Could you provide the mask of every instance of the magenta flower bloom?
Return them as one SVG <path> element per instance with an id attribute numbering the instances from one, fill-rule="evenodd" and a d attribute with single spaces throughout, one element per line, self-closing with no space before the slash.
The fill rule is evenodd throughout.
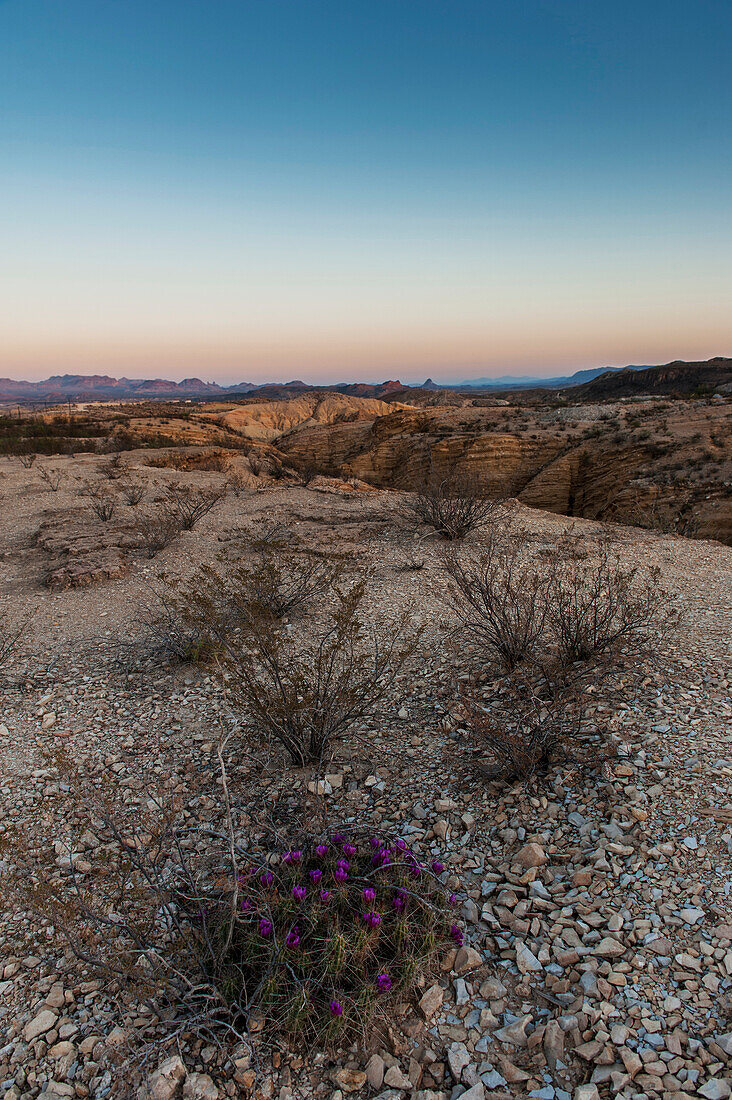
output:
<path id="1" fill-rule="evenodd" d="M 241 898 L 241 909 L 245 912 L 250 911 L 253 907 L 251 900 L 247 898 Z"/>
<path id="2" fill-rule="evenodd" d="M 457 925 L 453 924 L 450 929 L 450 934 L 453 940 L 458 946 L 462 946 L 463 942 L 463 933 Z"/>
<path id="3" fill-rule="evenodd" d="M 315 851 L 319 858 L 323 858 L 327 855 L 329 848 L 328 844 L 317 844 Z"/>
<path id="4" fill-rule="evenodd" d="M 300 943 L 299 929 L 295 926 L 288 934 L 286 938 L 286 946 L 290 948 L 296 948 Z"/>
<path id="5" fill-rule="evenodd" d="M 306 896 L 307 892 L 307 888 L 302 885 L 295 885 L 292 890 L 292 894 L 294 898 L 298 901 L 302 901 Z"/>
<path id="6" fill-rule="evenodd" d="M 332 1016 L 337 1017 L 342 1016 L 343 1012 L 343 1007 L 341 1003 L 336 1000 L 332 1000 L 330 1006 L 330 1012 Z"/>
<path id="7" fill-rule="evenodd" d="M 375 928 L 379 926 L 381 922 L 381 915 L 377 912 L 371 911 L 362 914 L 363 919 L 370 928 Z"/>
<path id="8" fill-rule="evenodd" d="M 325 903 L 329 902 L 332 898 L 332 893 L 325 889 L 321 889 L 320 894 L 320 900 Z"/>
<path id="9" fill-rule="evenodd" d="M 352 845 L 348 843 L 344 843 L 342 849 L 345 855 L 349 857 L 353 857 L 357 853 L 357 849 Z"/>
<path id="10" fill-rule="evenodd" d="M 348 873 L 346 869 L 340 866 L 338 866 L 334 872 L 334 877 L 336 881 L 341 882 L 345 882 L 348 878 Z"/>
<path id="11" fill-rule="evenodd" d="M 407 849 L 407 843 L 401 838 L 396 839 L 396 846 L 399 850 L 403 852 Z"/>
<path id="12" fill-rule="evenodd" d="M 412 877 L 416 878 L 420 877 L 421 871 L 422 869 L 420 864 L 416 861 L 410 866 L 410 872 Z"/>
<path id="13" fill-rule="evenodd" d="M 376 892 L 372 887 L 368 887 L 363 889 L 362 894 L 364 900 L 370 903 L 374 901 L 376 897 Z"/>
<path id="14" fill-rule="evenodd" d="M 264 886 L 269 886 L 273 883 L 274 879 L 274 875 L 270 872 L 264 872 L 260 877 L 260 881 Z"/>
<path id="15" fill-rule="evenodd" d="M 381 848 L 381 841 L 379 837 L 373 836 L 370 840 L 371 846 L 375 849 Z"/>
<path id="16" fill-rule="evenodd" d="M 448 900 L 451 906 L 457 906 L 458 902 L 457 897 L 455 893 L 451 893 Z"/>
<path id="17" fill-rule="evenodd" d="M 331 842 L 335 845 L 341 845 L 344 841 L 345 838 L 340 834 L 336 834 L 331 838 Z"/>
<path id="18" fill-rule="evenodd" d="M 272 922 L 264 918 L 260 920 L 259 929 L 259 933 L 263 938 L 267 938 L 271 935 L 273 928 Z"/>
<path id="19" fill-rule="evenodd" d="M 348 860 L 344 858 L 342 858 L 337 861 L 337 867 L 344 869 L 346 871 L 350 869 L 350 864 Z"/>
<path id="20" fill-rule="evenodd" d="M 398 912 L 403 911 L 406 906 L 406 897 L 402 894 L 398 894 L 392 898 L 392 902 L 393 908 Z"/>
<path id="21" fill-rule="evenodd" d="M 442 873 L 445 869 L 444 865 L 440 862 L 438 860 L 434 860 L 431 866 L 434 873 L 438 875 Z"/>
<path id="22" fill-rule="evenodd" d="M 282 860 L 287 864 L 292 864 L 300 862 L 303 853 L 299 850 L 291 850 L 283 853 Z"/>
<path id="23" fill-rule="evenodd" d="M 376 983 L 380 992 L 385 992 L 390 991 L 392 984 L 391 980 L 387 973 L 383 973 L 378 975 Z"/>
<path id="24" fill-rule="evenodd" d="M 315 884 L 319 883 L 322 877 L 322 871 L 319 869 L 314 869 L 309 872 L 309 876 L 312 882 Z"/>

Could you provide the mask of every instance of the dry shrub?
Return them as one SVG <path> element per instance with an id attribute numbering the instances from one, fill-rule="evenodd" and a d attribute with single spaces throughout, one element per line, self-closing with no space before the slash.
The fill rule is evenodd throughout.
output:
<path id="1" fill-rule="evenodd" d="M 160 589 L 149 585 L 149 600 L 141 606 L 136 618 L 139 631 L 135 639 L 119 643 L 119 647 L 129 652 L 134 652 L 136 659 L 154 659 L 158 661 L 187 663 L 201 660 L 210 653 L 209 636 L 197 628 L 183 612 L 172 588 Z"/>
<path id="2" fill-rule="evenodd" d="M 307 487 L 320 471 L 318 463 L 312 458 L 308 457 L 289 459 L 290 466 L 298 478 L 302 487 Z"/>
<path id="3" fill-rule="evenodd" d="M 134 507 L 141 503 L 146 494 L 146 488 L 142 483 L 130 480 L 120 480 L 118 484 L 121 493 L 127 504 Z"/>
<path id="4" fill-rule="evenodd" d="M 453 472 L 448 476 L 441 478 L 434 474 L 429 475 L 417 492 L 407 503 L 409 514 L 420 523 L 431 527 L 443 538 L 449 541 L 462 539 L 471 532 L 482 529 L 491 523 L 500 505 L 499 501 L 485 498 L 476 479 Z"/>
<path id="5" fill-rule="evenodd" d="M 121 453 L 117 453 L 106 462 L 102 463 L 101 470 L 103 476 L 112 481 L 116 481 L 123 476 L 125 472 L 125 468 L 122 462 Z"/>
<path id="6" fill-rule="evenodd" d="M 12 625 L 3 614 L 0 618 L 0 670 L 5 665 L 14 653 L 18 650 L 21 639 L 24 637 L 29 625 L 28 619 L 19 625 Z"/>
<path id="7" fill-rule="evenodd" d="M 659 629 L 668 629 L 675 620 L 668 607 L 668 595 L 660 586 L 659 568 L 624 567 L 605 539 L 587 547 L 587 554 L 581 554 L 582 546 L 571 536 L 558 546 L 550 581 L 549 623 L 559 659 L 566 665 L 616 655 L 622 650 L 628 655 L 645 650 Z"/>
<path id="8" fill-rule="evenodd" d="M 26 453 L 19 453 L 18 456 L 19 460 L 24 468 L 29 469 L 33 466 L 37 458 L 37 454 L 33 452 Z"/>
<path id="9" fill-rule="evenodd" d="M 488 753 L 490 762 L 484 770 L 491 777 L 527 780 L 556 764 L 567 763 L 584 769 L 602 764 L 616 755 L 615 745 L 587 728 L 584 718 L 581 685 L 561 675 L 529 669 L 505 678 L 486 700 L 471 699 L 466 702 L 466 723 L 473 739 L 482 751 Z"/>
<path id="10" fill-rule="evenodd" d="M 38 469 L 38 473 L 40 478 L 47 486 L 50 491 L 55 492 L 59 490 L 64 475 L 59 471 L 44 466 Z"/>
<path id="11" fill-rule="evenodd" d="M 81 490 L 81 494 L 88 499 L 89 506 L 98 519 L 103 522 L 109 522 L 113 517 L 117 508 L 117 501 L 107 488 L 98 483 L 85 482 Z"/>
<path id="12" fill-rule="evenodd" d="M 182 524 L 179 516 L 163 507 L 153 514 L 143 514 L 137 517 L 136 529 L 140 539 L 140 547 L 151 558 L 171 544 L 179 535 L 182 529 Z"/>
<path id="13" fill-rule="evenodd" d="M 278 618 L 261 596 L 248 598 L 245 589 L 234 599 L 220 588 L 218 574 L 206 570 L 180 594 L 185 620 L 209 637 L 226 678 L 227 687 L 251 729 L 280 744 L 297 766 L 320 761 L 334 737 L 344 734 L 375 711 L 384 694 L 417 647 L 419 633 L 407 637 L 409 618 L 407 612 L 391 623 L 380 623 L 380 634 L 366 632 L 361 617 L 366 581 L 362 576 L 345 591 L 335 584 L 341 570 L 330 568 L 318 576 L 318 588 L 323 587 L 322 576 L 333 597 L 323 625 L 301 637 L 282 630 Z"/>
<path id="14" fill-rule="evenodd" d="M 543 636 L 549 610 L 548 602 L 549 572 L 522 557 L 518 534 L 510 534 L 502 528 L 494 531 L 485 548 L 478 557 L 448 551 L 443 558 L 443 567 L 448 579 L 447 598 L 458 618 L 458 630 L 480 653 L 496 658 L 508 672 L 520 662 L 534 655 Z"/>
<path id="15" fill-rule="evenodd" d="M 166 503 L 169 511 L 178 517 L 182 529 L 191 530 L 199 520 L 209 513 L 226 494 L 226 486 L 218 488 L 198 488 L 186 485 L 176 484 L 168 487 L 166 491 Z"/>
<path id="16" fill-rule="evenodd" d="M 273 549 L 264 549 L 256 552 L 252 561 L 244 565 L 240 564 L 228 572 L 225 582 L 226 598 L 228 603 L 246 604 L 248 615 L 254 607 L 257 614 L 268 615 L 278 619 L 302 610 L 318 595 L 334 588 L 344 572 L 343 559 L 308 551 L 289 553 Z"/>

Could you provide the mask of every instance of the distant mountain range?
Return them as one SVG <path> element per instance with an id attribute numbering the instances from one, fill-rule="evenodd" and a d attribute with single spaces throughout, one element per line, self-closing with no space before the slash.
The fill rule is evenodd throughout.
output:
<path id="1" fill-rule="evenodd" d="M 571 385 L 580 385 L 606 373 L 627 370 L 644 370 L 649 368 L 643 366 L 630 365 L 626 367 L 604 367 L 581 370 L 569 376 L 559 376 L 550 378 L 531 376 L 502 376 L 494 378 L 476 378 L 451 385 L 447 388 L 458 390 L 469 388 L 490 389 L 523 388 L 556 388 Z"/>
<path id="2" fill-rule="evenodd" d="M 327 386 L 312 386 L 300 380 L 259 385 L 247 381 L 226 387 L 191 377 L 178 382 L 162 379 L 119 379 L 103 375 L 59 375 L 37 382 L 0 379 L 0 401 L 51 404 L 72 401 L 206 400 L 229 399 L 244 395 L 274 400 L 314 391 L 329 391 L 351 396 L 387 399 L 400 395 L 407 399 L 409 391 L 543 389 L 575 388 L 598 395 L 619 392 L 653 392 L 657 385 L 674 386 L 682 392 L 691 392 L 697 384 L 717 384 L 728 380 L 731 359 L 717 358 L 701 363 L 686 363 L 678 361 L 661 367 L 592 368 L 565 377 L 539 378 L 528 376 L 504 376 L 497 378 L 478 378 L 451 385 L 436 384 L 430 377 L 420 386 L 409 386 L 395 379 L 376 384 L 360 383 L 343 383 Z"/>
<path id="3" fill-rule="evenodd" d="M 5 378 L 0 380 L 0 400 L 22 400 L 63 401 L 71 399 L 75 401 L 102 400 L 153 399 L 224 396 L 248 392 L 256 388 L 255 384 L 246 382 L 229 387 L 222 387 L 215 383 L 207 383 L 197 378 L 190 378 L 177 382 L 162 379 L 144 380 L 121 378 L 99 375 L 64 375 L 54 376 L 39 382 L 18 381 Z"/>

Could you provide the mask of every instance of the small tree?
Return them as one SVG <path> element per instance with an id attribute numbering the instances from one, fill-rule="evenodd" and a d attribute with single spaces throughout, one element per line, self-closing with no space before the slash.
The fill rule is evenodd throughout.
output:
<path id="1" fill-rule="evenodd" d="M 463 539 L 467 534 L 485 527 L 491 522 L 499 506 L 500 501 L 484 498 L 476 479 L 454 473 L 441 478 L 433 473 L 427 477 L 407 506 L 410 513 L 420 523 L 431 527 L 443 538 L 449 541 Z"/>
<path id="2" fill-rule="evenodd" d="M 18 456 L 22 466 L 27 469 L 30 469 L 34 464 L 37 458 L 37 454 L 33 452 L 28 452 L 24 453 L 20 453 Z"/>

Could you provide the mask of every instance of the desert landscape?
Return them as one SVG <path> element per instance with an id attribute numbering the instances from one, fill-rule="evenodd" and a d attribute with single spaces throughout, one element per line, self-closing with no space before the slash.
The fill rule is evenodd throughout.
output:
<path id="1" fill-rule="evenodd" d="M 730 198 L 732 5 L 718 0 L 598 4 L 560 0 L 229 0 L 1 0 L 0 18 L 0 1100 L 732 1100 L 732 224 Z"/>
<path id="2" fill-rule="evenodd" d="M 316 392 L 241 402 L 92 404 L 8 409 L 2 423 L 2 876 L 2 1073 L 6 1096 L 271 1097 L 367 1095 L 445 1098 L 727 1097 L 732 1044 L 732 757 L 729 750 L 732 557 L 730 545 L 730 396 L 681 394 L 443 393 L 417 389 L 378 398 Z M 338 909 L 324 941 L 318 940 L 329 905 Z"/>

